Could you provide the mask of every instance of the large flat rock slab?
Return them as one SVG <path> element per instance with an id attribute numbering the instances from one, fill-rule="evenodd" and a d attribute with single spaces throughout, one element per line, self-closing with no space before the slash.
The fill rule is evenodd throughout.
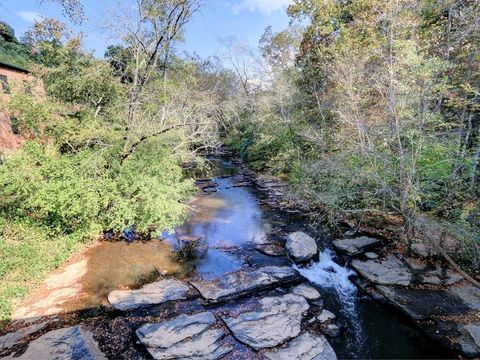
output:
<path id="1" fill-rule="evenodd" d="M 178 280 L 162 280 L 143 286 L 142 288 L 135 290 L 115 290 L 109 293 L 108 300 L 113 307 L 120 310 L 129 310 L 147 306 L 158 305 L 169 301 L 186 299 L 190 290 L 189 286 Z"/>
<path id="2" fill-rule="evenodd" d="M 33 359 L 44 360 L 105 360 L 107 359 L 100 350 L 97 343 L 90 332 L 84 329 L 80 326 L 73 326 L 75 327 L 64 328 L 52 331 L 47 333 L 30 343 L 26 351 L 18 357 L 9 356 L 5 359 L 20 359 L 29 360 Z"/>
<path id="3" fill-rule="evenodd" d="M 204 299 L 210 302 L 219 302 L 239 297 L 248 294 L 252 292 L 298 280 L 300 277 L 297 271 L 287 266 L 268 266 L 252 271 L 242 270 L 226 275 L 222 278 L 210 281 L 191 281 L 190 284 L 196 288 Z"/>
<path id="4" fill-rule="evenodd" d="M 385 285 L 396 285 L 409 286 L 412 279 L 412 274 L 404 263 L 400 259 L 393 255 L 389 254 L 385 260 L 379 261 L 374 260 L 364 261 L 355 260 L 350 264 L 355 270 L 368 280 L 376 284 Z"/>
<path id="5" fill-rule="evenodd" d="M 318 252 L 318 248 L 315 240 L 307 234 L 302 232 L 295 232 L 286 236 L 286 247 L 289 253 L 295 262 L 306 262 L 313 258 Z"/>
<path id="6" fill-rule="evenodd" d="M 236 316 L 222 316 L 222 318 L 237 340 L 257 350 L 275 347 L 282 343 L 299 335 L 301 331 L 300 327 L 302 319 L 310 307 L 304 297 L 292 294 L 288 294 L 283 296 L 265 297 L 259 300 L 260 306 L 259 310 L 243 312 Z"/>
<path id="7" fill-rule="evenodd" d="M 309 333 L 305 333 L 290 341 L 287 348 L 275 350 L 264 353 L 264 357 L 269 360 L 336 360 L 337 358 L 334 350 L 323 335 L 316 336 Z"/>
<path id="8" fill-rule="evenodd" d="M 380 244 L 382 242 L 378 239 L 365 236 L 360 236 L 362 237 L 347 239 L 340 239 L 332 241 L 333 245 L 337 251 L 343 252 L 351 256 L 358 255 L 362 253 L 367 249 L 375 246 Z"/>
<path id="9" fill-rule="evenodd" d="M 470 312 L 471 308 L 458 297 L 449 291 L 441 290 L 419 289 L 412 289 L 397 287 L 381 286 L 377 286 L 377 290 L 391 302 L 415 320 L 423 320 L 430 319 L 437 316 L 462 315 Z"/>
<path id="10" fill-rule="evenodd" d="M 230 352 L 233 348 L 233 346 L 224 342 L 225 332 L 221 329 L 216 329 L 212 328 L 216 321 L 214 315 L 208 312 L 203 312 L 191 316 L 183 315 L 168 321 L 155 324 L 147 324 L 138 329 L 136 333 L 139 339 L 154 359 L 207 359 L 212 360 L 221 358 Z"/>

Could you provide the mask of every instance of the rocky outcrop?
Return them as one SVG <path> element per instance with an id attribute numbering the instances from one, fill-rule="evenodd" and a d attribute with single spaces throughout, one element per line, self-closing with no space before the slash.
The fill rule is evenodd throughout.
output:
<path id="1" fill-rule="evenodd" d="M 309 308 L 307 301 L 301 296 L 289 294 L 283 296 L 267 297 L 260 299 L 260 310 L 240 313 L 238 316 L 221 316 L 237 340 L 257 350 L 274 347 L 282 343 L 299 335 L 301 331 L 300 327 L 303 316 Z"/>
<path id="2" fill-rule="evenodd" d="M 113 307 L 120 310 L 129 310 L 147 306 L 158 305 L 169 301 L 186 299 L 188 294 L 189 288 L 187 285 L 180 281 L 176 280 L 162 280 L 147 285 L 137 290 L 116 290 L 109 293 L 108 300 Z"/>
<path id="3" fill-rule="evenodd" d="M 313 258 L 318 252 L 317 244 L 314 239 L 307 234 L 302 232 L 296 232 L 289 234 L 286 238 L 286 247 L 289 253 L 295 262 L 306 262 Z"/>
<path id="4" fill-rule="evenodd" d="M 286 348 L 271 351 L 264 353 L 264 358 L 271 360 L 333 360 L 337 359 L 335 352 L 324 336 L 315 336 L 309 333 L 304 333 L 291 341 Z"/>
<path id="5" fill-rule="evenodd" d="M 106 358 L 100 350 L 97 343 L 94 339 L 92 334 L 78 325 L 73 327 L 65 328 L 49 332 L 30 343 L 26 351 L 18 357 L 11 356 L 6 359 L 13 359 L 28 360 L 32 359 L 65 360 L 106 360 Z"/>
<path id="6" fill-rule="evenodd" d="M 183 315 L 171 320 L 155 324 L 147 324 L 138 329 L 136 333 L 139 339 L 154 359 L 219 359 L 231 351 L 233 347 L 223 341 L 225 334 L 222 329 L 216 329 L 212 328 L 216 321 L 214 316 L 208 312 L 203 312 L 191 316 Z"/>
<path id="7" fill-rule="evenodd" d="M 281 267 L 273 266 L 269 266 L 252 271 L 241 270 L 224 276 L 222 278 L 210 281 L 191 281 L 190 284 L 196 288 L 204 299 L 212 303 L 219 302 L 239 297 L 263 289 L 278 285 L 296 281 L 300 279 L 299 275 L 294 269 L 285 266 Z"/>
<path id="8" fill-rule="evenodd" d="M 400 259 L 393 255 L 389 254 L 386 259 L 379 262 L 373 260 L 365 261 L 354 260 L 351 264 L 352 267 L 363 276 L 373 283 L 384 285 L 397 285 L 408 286 L 412 279 L 412 275 L 404 263 Z"/>
<path id="9" fill-rule="evenodd" d="M 361 254 L 367 249 L 375 246 L 380 244 L 382 242 L 378 239 L 364 236 L 361 237 L 348 239 L 333 240 L 332 243 L 336 250 L 345 253 L 350 256 L 353 256 Z"/>
<path id="10" fill-rule="evenodd" d="M 321 294 L 315 288 L 308 284 L 304 283 L 294 287 L 288 291 L 292 294 L 302 296 L 307 300 L 312 301 L 317 300 L 321 298 Z"/>

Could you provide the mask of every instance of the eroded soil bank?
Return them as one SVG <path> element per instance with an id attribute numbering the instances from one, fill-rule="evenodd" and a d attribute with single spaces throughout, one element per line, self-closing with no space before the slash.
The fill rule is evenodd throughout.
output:
<path id="1" fill-rule="evenodd" d="M 381 239 L 352 253 L 340 249 L 337 255 L 329 251 L 332 238 L 321 224 L 312 220 L 308 203 L 290 193 L 280 180 L 253 174 L 240 164 L 227 159 L 211 158 L 216 167 L 213 174 L 198 174 L 198 196 L 192 201 L 193 216 L 173 233 L 145 243 L 100 243 L 77 255 L 48 277 L 39 292 L 14 313 L 15 319 L 0 340 L 0 356 L 20 355 L 28 359 L 35 354 L 50 358 L 75 358 L 79 353 L 96 358 L 135 359 L 154 358 L 297 359 L 369 358 L 449 358 L 475 354 L 475 331 L 479 312 L 472 311 L 480 302 L 480 295 L 466 290 L 468 286 L 460 280 L 448 285 L 443 284 L 449 275 L 445 270 L 428 267 L 416 269 L 402 257 L 391 260 L 388 240 Z M 298 230 L 314 237 L 320 251 L 310 264 L 294 264 L 285 248 L 285 236 Z M 350 280 L 356 276 L 348 267 L 352 260 L 354 268 L 363 275 L 356 280 L 366 292 L 357 289 Z M 349 237 L 355 239 L 364 234 L 349 232 Z M 417 296 L 420 292 L 434 297 Z M 451 336 L 456 330 L 461 336 Z"/>

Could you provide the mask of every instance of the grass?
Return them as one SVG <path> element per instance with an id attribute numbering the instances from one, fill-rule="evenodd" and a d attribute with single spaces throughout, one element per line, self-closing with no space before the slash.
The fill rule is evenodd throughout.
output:
<path id="1" fill-rule="evenodd" d="M 51 237 L 46 230 L 23 223 L 13 223 L 0 218 L 0 332 L 10 320 L 13 309 L 24 300 L 37 288 L 48 272 L 62 264 L 73 253 L 85 245 L 76 239 L 68 236 Z"/>

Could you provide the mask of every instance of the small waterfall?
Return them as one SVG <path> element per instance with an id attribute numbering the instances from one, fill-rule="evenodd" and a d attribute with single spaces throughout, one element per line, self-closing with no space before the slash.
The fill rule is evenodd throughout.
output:
<path id="1" fill-rule="evenodd" d="M 311 282 L 324 289 L 333 289 L 336 293 L 341 307 L 341 311 L 348 322 L 347 332 L 351 334 L 348 344 L 349 350 L 353 357 L 358 358 L 363 352 L 363 328 L 358 314 L 357 303 L 357 288 L 349 279 L 350 276 L 355 275 L 353 271 L 336 263 L 332 259 L 334 255 L 333 251 L 327 249 L 320 253 L 319 261 L 304 267 L 293 266 L 300 274 Z"/>

